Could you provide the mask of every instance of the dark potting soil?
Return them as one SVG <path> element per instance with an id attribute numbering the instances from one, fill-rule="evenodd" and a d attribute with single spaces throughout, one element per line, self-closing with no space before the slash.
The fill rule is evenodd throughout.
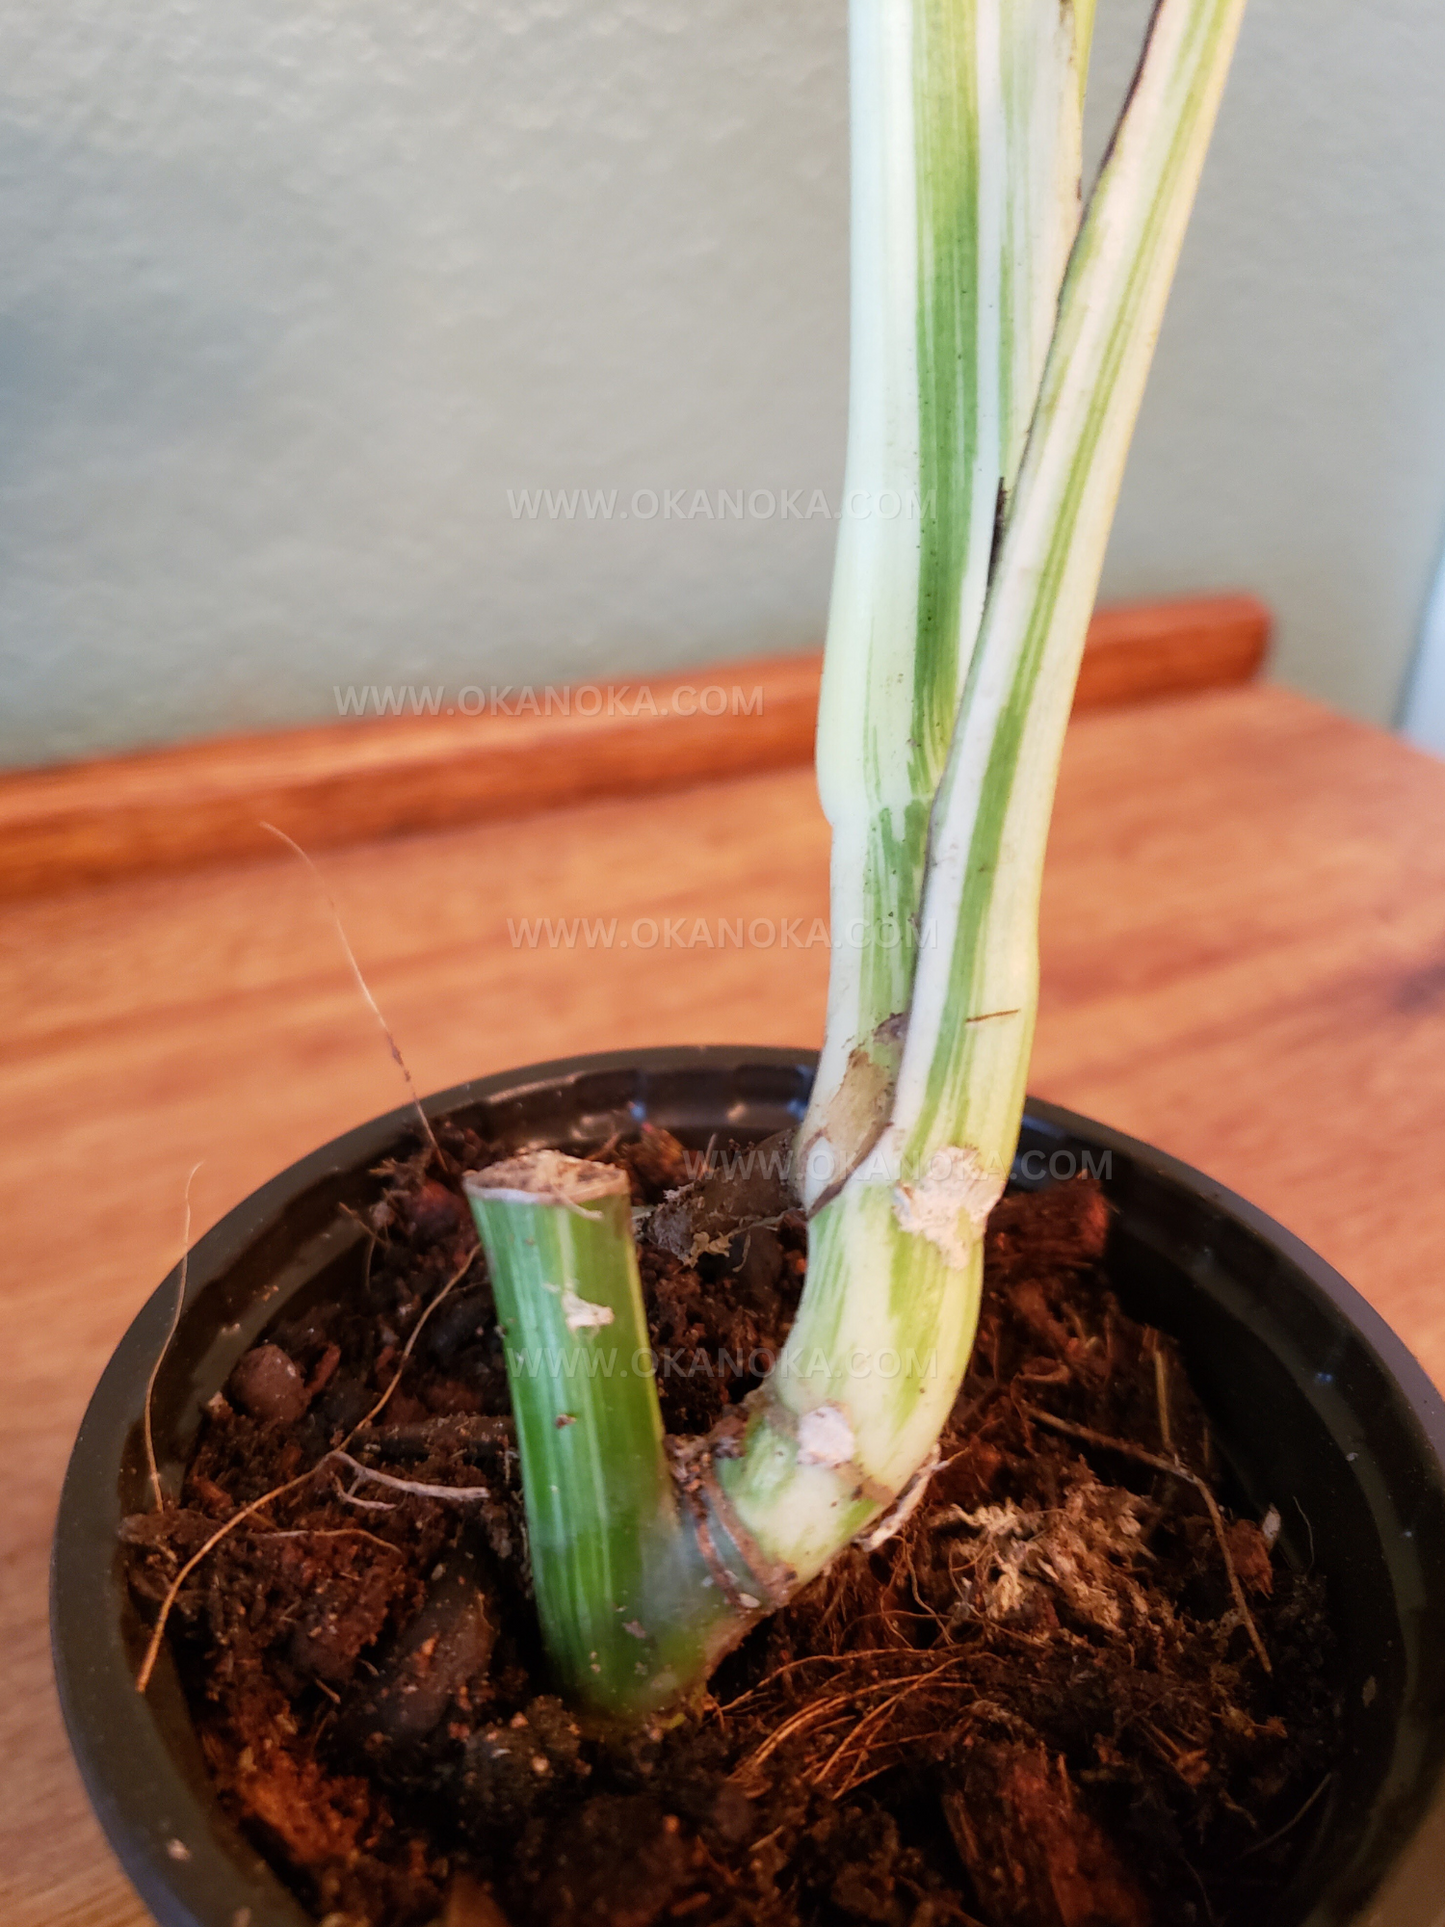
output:
<path id="1" fill-rule="evenodd" d="M 152 1618 L 182 1563 L 235 1520 L 182 1586 L 167 1626 L 221 1799 L 328 1927 L 523 1927 L 873 1923 L 888 1927 L 1240 1927 L 1263 1921 L 1310 1832 L 1339 1733 L 1323 1591 L 1271 1549 L 1272 1526 L 1226 1512 L 1206 1421 L 1171 1340 L 1124 1317 L 1101 1268 L 1110 1209 L 1090 1179 L 1005 1198 L 990 1221 L 980 1336 L 924 1500 L 901 1530 L 873 1550 L 853 1548 L 722 1663 L 704 1703 L 670 1726 L 620 1742 L 586 1730 L 550 1691 L 529 1593 L 525 1530 L 501 1344 L 458 1173 L 490 1158 L 473 1133 L 442 1127 L 445 1168 L 427 1154 L 380 1170 L 364 1276 L 342 1295 L 281 1316 L 211 1404 L 177 1503 L 127 1522 L 133 1591 Z M 636 1204 L 661 1207 L 640 1229 L 641 1267 L 668 1431 L 696 1435 L 748 1395 L 787 1332 L 805 1273 L 806 1228 L 763 1161 L 689 1187 L 688 1153 L 662 1131 L 598 1153 L 630 1170 Z"/>

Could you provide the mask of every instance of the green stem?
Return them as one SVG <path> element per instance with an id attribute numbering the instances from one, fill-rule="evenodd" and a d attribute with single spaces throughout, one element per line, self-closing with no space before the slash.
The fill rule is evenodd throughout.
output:
<path id="1" fill-rule="evenodd" d="M 469 1174 L 465 1185 L 490 1269 L 517 1427 L 534 1588 L 548 1656 L 563 1691 L 576 1702 L 608 1715 L 634 1718 L 667 1704 L 708 1671 L 769 1598 L 705 1498 L 684 1504 L 663 1448 L 663 1430 L 632 1235 L 628 1180 L 621 1170 L 541 1150 Z"/>

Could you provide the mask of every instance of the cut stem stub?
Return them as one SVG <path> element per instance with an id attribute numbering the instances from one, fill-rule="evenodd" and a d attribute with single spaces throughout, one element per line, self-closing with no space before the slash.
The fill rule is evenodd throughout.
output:
<path id="1" fill-rule="evenodd" d="M 704 1478 L 690 1477 L 686 1497 L 668 1460 L 632 1232 L 629 1182 L 623 1171 L 551 1150 L 536 1149 L 467 1176 L 465 1186 L 490 1268 L 515 1415 L 537 1607 L 548 1654 L 562 1690 L 598 1712 L 632 1719 L 664 1706 L 700 1679 L 773 1599 L 740 1551 Z"/>

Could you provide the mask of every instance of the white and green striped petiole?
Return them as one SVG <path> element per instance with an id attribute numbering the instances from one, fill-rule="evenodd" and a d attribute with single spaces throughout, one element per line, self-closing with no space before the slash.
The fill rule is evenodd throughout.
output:
<path id="1" fill-rule="evenodd" d="M 918 949 L 928 815 L 943 770 L 982 613 L 1000 518 L 1017 476 L 1057 312 L 1059 289 L 1079 222 L 1082 88 L 1089 25 L 1058 0 L 852 0 L 852 369 L 845 485 L 820 708 L 817 757 L 821 801 L 832 827 L 832 969 L 825 1043 L 796 1161 L 800 1189 L 811 1204 L 836 1186 L 881 1126 Z"/>
<path id="2" fill-rule="evenodd" d="M 972 1344 L 978 1306 L 983 1226 L 1006 1181 L 1018 1135 L 1037 1003 L 1037 921 L 1044 852 L 1065 725 L 1132 430 L 1242 14 L 1245 0 L 1160 0 L 1142 67 L 1069 266 L 1039 404 L 996 562 L 949 758 L 932 814 L 923 891 L 923 921 L 933 941 L 920 947 L 896 1074 L 883 1091 L 884 1125 L 844 1183 L 812 1215 L 806 1296 L 779 1364 L 759 1401 L 745 1457 L 720 1469 L 742 1527 L 768 1554 L 810 1574 L 916 1472 L 949 1411 Z M 797 1450 L 798 1429 L 825 1407 L 851 1448 L 834 1469 Z M 878 1355 L 928 1360 L 926 1369 L 898 1378 L 878 1373 Z"/>

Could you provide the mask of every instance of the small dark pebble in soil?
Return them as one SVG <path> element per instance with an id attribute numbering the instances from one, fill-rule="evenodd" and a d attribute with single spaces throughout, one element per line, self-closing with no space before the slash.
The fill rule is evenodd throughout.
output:
<path id="1" fill-rule="evenodd" d="M 706 1706 L 662 1732 L 604 1746 L 551 1694 L 537 1641 L 505 1372 L 483 1265 L 476 1256 L 405 1356 L 408 1339 L 475 1245 L 457 1174 L 492 1155 L 473 1133 L 440 1127 L 445 1170 L 424 1153 L 379 1172 L 367 1274 L 343 1297 L 282 1315 L 211 1404 L 177 1506 L 127 1522 L 132 1588 L 153 1615 L 175 1568 L 237 1509 L 313 1467 L 316 1473 L 237 1525 L 186 1583 L 171 1621 L 172 1641 L 220 1795 L 306 1904 L 339 1927 L 663 1927 L 824 1927 L 1245 1927 L 1264 1921 L 1310 1830 L 1288 1824 L 1327 1774 L 1339 1725 L 1322 1588 L 1286 1564 L 1249 1518 L 1230 1518 L 1222 1544 L 1193 1485 L 1049 1425 L 1040 1413 L 1215 1479 L 1207 1425 L 1172 1342 L 1123 1315 L 1102 1268 L 1110 1211 L 1092 1180 L 1005 1198 L 990 1221 L 980 1337 L 923 1506 L 876 1551 L 851 1550 L 723 1663 Z M 742 1159 L 698 1181 L 698 1155 L 651 1128 L 597 1154 L 628 1169 L 636 1205 L 653 1208 L 638 1254 L 668 1431 L 700 1434 L 747 1396 L 788 1332 L 806 1268 L 806 1228 L 772 1162 Z M 1228 1581 L 1231 1565 L 1274 1669 L 1260 1667 Z M 471 1486 L 463 1504 L 407 1487 Z"/>

